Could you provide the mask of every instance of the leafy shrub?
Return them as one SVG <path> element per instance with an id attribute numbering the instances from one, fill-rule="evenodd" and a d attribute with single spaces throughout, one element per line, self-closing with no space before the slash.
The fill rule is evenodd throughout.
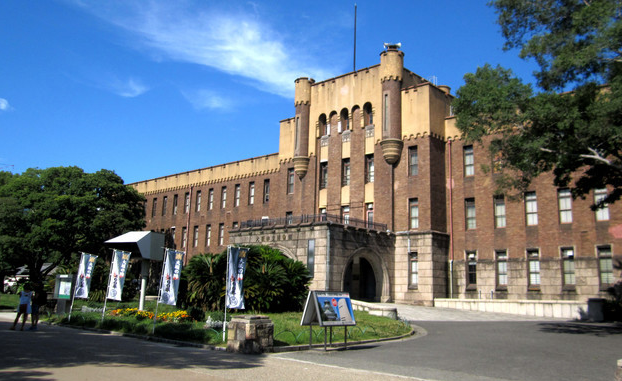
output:
<path id="1" fill-rule="evenodd" d="M 194 306 L 190 307 L 189 307 L 187 311 L 193 321 L 203 321 L 205 318 L 205 311 L 202 309 L 198 307 Z"/>
<path id="2" fill-rule="evenodd" d="M 308 285 L 310 278 L 308 270 L 302 262 L 293 260 L 284 256 L 279 250 L 266 246 L 250 246 L 247 255 L 247 266 L 244 278 L 244 291 L 246 310 L 270 312 L 297 311 L 302 310 L 308 291 Z M 182 277 L 187 283 L 187 291 L 186 304 L 196 306 L 208 311 L 222 310 L 225 291 L 226 263 L 226 250 L 219 254 L 200 254 L 192 257 L 183 272 Z"/>

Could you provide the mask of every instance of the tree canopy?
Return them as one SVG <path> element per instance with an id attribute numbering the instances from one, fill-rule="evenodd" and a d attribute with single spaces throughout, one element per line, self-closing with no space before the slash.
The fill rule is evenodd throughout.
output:
<path id="1" fill-rule="evenodd" d="M 611 203 L 622 197 L 622 0 L 497 0 L 489 2 L 496 10 L 501 31 L 506 40 L 505 50 L 519 49 L 521 58 L 536 60 L 540 70 L 535 73 L 537 89 L 514 76 L 510 69 L 488 65 L 478 68 L 475 73 L 465 75 L 465 84 L 458 90 L 454 106 L 458 127 L 466 140 L 480 142 L 489 136 L 491 153 L 495 159 L 495 165 L 510 170 L 497 178 L 502 186 L 525 190 L 533 179 L 544 172 L 553 171 L 555 186 L 569 187 L 575 196 L 583 197 L 594 189 L 609 188 L 608 196 L 600 203 Z"/>
<path id="2" fill-rule="evenodd" d="M 73 255 L 81 251 L 102 255 L 106 254 L 103 242 L 115 236 L 131 230 L 141 230 L 144 226 L 144 198 L 134 189 L 123 184 L 123 180 L 113 172 L 108 170 L 101 170 L 95 173 L 86 173 L 78 167 L 53 167 L 45 169 L 29 169 L 21 174 L 12 174 L 8 172 L 0 172 L 0 263 L 5 267 L 15 268 L 26 264 L 32 282 L 38 282 L 58 265 L 68 265 Z M 49 267 L 44 268 L 44 263 L 50 263 Z"/>

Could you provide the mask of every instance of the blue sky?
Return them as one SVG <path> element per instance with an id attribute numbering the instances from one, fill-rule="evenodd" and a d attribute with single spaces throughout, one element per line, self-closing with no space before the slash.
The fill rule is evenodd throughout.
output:
<path id="1" fill-rule="evenodd" d="M 294 79 L 309 76 L 318 81 L 352 71 L 354 1 L 135 1 L 63 0 L 39 1 L 5 0 L 0 5 L 0 170 L 20 173 L 31 167 L 78 166 L 91 173 L 103 168 L 115 171 L 128 183 L 278 152 L 279 121 L 293 116 Z M 407 69 L 456 90 L 463 84 L 463 75 L 488 62 L 513 69 L 515 73 L 530 82 L 534 64 L 517 59 L 517 51 L 504 52 L 494 10 L 486 6 L 487 0 L 444 0 L 357 1 L 357 69 L 378 64 L 384 42 L 401 43 Z"/>

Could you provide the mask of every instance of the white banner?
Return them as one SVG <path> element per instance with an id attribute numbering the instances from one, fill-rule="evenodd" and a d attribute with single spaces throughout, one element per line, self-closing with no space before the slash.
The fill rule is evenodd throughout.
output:
<path id="1" fill-rule="evenodd" d="M 160 296 L 157 302 L 170 305 L 176 305 L 178 291 L 183 262 L 184 252 L 170 249 L 167 249 L 163 267 L 161 282 Z"/>
<path id="2" fill-rule="evenodd" d="M 121 301 L 123 286 L 124 284 L 126 271 L 128 266 L 131 253 L 114 249 L 113 255 L 107 291 L 107 299 Z"/>

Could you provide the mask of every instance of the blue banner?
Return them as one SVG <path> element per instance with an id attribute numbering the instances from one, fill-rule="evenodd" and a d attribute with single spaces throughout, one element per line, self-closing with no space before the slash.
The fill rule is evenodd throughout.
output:
<path id="1" fill-rule="evenodd" d="M 74 293 L 74 298 L 79 298 L 88 299 L 92 275 L 94 269 L 97 256 L 85 253 L 82 253 L 81 259 L 79 267 Z"/>
<path id="2" fill-rule="evenodd" d="M 228 255 L 227 283 L 226 286 L 226 308 L 244 309 L 243 279 L 246 266 L 248 249 L 244 248 L 230 247 Z"/>

